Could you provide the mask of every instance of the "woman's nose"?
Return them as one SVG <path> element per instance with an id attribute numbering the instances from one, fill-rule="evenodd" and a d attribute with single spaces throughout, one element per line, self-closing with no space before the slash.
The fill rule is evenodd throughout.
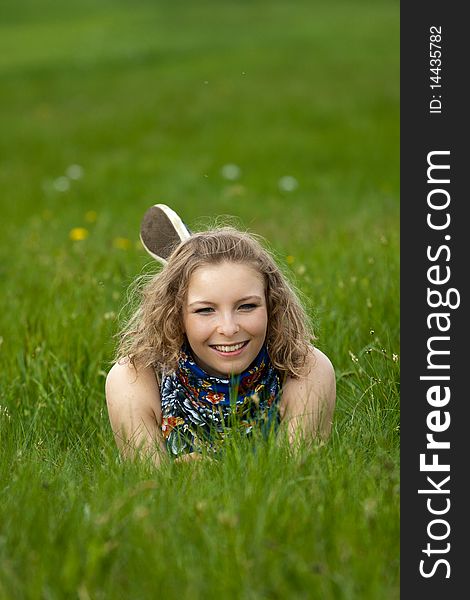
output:
<path id="1" fill-rule="evenodd" d="M 232 314 L 228 314 L 222 316 L 217 328 L 218 332 L 226 336 L 231 336 L 238 332 L 240 327 Z"/>

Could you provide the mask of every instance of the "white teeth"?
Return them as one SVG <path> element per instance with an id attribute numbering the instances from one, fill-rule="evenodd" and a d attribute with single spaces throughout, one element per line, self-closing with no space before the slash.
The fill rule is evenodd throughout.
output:
<path id="1" fill-rule="evenodd" d="M 232 352 L 236 351 L 240 349 L 244 346 L 244 342 L 237 344 L 228 346 L 226 345 L 215 345 L 214 348 L 219 351 L 224 352 Z"/>

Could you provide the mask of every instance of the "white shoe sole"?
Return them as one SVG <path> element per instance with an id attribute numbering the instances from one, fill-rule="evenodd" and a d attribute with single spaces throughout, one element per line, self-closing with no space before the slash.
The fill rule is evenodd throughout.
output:
<path id="1" fill-rule="evenodd" d="M 167 265 L 167 260 L 174 249 L 180 242 L 190 237 L 190 232 L 176 212 L 164 204 L 156 204 L 148 209 L 144 215 L 141 223 L 140 234 L 140 239 L 145 249 L 152 257 L 163 265 Z"/>

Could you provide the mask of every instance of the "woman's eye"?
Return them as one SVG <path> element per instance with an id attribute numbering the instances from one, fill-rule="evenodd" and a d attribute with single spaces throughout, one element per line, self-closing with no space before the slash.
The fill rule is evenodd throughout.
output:
<path id="1" fill-rule="evenodd" d="M 198 314 L 208 314 L 214 310 L 212 307 L 205 307 L 203 308 L 197 309 L 195 312 Z"/>
<path id="2" fill-rule="evenodd" d="M 257 305 L 256 304 L 248 303 L 249 304 L 244 304 L 239 307 L 242 310 L 251 310 L 255 308 L 256 308 Z"/>

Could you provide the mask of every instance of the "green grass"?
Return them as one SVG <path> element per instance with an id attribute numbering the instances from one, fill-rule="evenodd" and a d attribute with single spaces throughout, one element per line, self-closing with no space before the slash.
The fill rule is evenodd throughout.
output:
<path id="1" fill-rule="evenodd" d="M 11 2 L 3 2 L 0 29 L 0 184 L 2 191 L 0 267 L 0 599 L 280 598 L 387 600 L 399 597 L 399 3 L 391 1 L 326 2 L 202 1 Z M 156 201 L 171 205 L 192 229 L 204 228 L 220 215 L 233 215 L 242 226 L 264 236 L 305 297 L 317 327 L 318 345 L 331 358 L 337 374 L 338 401 L 332 437 L 326 446 L 296 456 L 271 443 L 230 448 L 221 462 L 164 466 L 157 471 L 146 463 L 123 465 L 118 459 L 105 408 L 104 380 L 113 355 L 119 314 L 126 301 L 126 291 L 137 274 L 156 269 L 138 243 L 139 224 L 145 210 Z M 236 182 L 223 179 L 220 168 L 229 162 L 239 165 L 242 174 Z M 295 176 L 299 187 L 289 193 L 278 188 L 280 177 Z M 69 239 L 74 227 L 86 227 L 89 236 L 80 242 Z M 75 180 L 65 176 L 71 164 L 81 165 L 84 176 Z"/>

